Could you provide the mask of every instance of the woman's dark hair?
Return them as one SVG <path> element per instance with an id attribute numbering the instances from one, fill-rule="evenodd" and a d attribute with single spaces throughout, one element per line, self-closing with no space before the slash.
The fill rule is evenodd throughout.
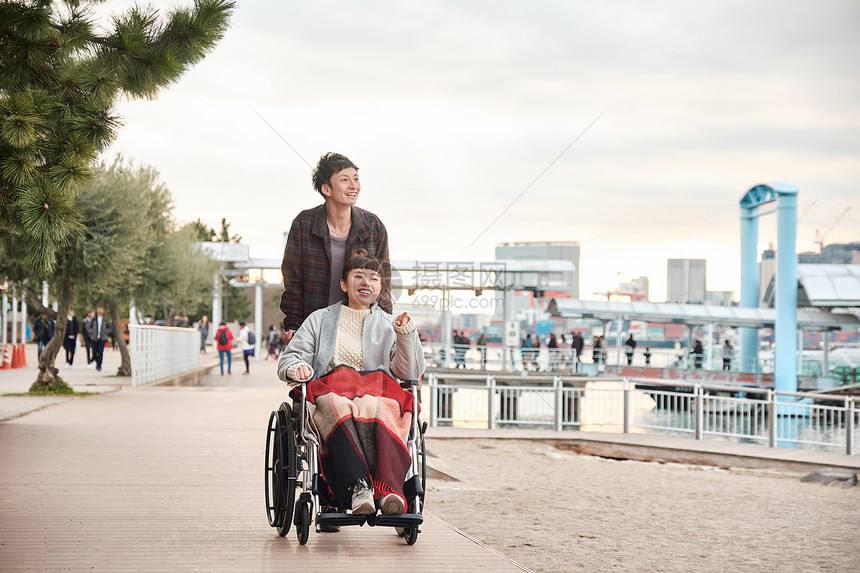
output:
<path id="1" fill-rule="evenodd" d="M 358 249 L 348 256 L 343 269 L 342 278 L 345 282 L 350 271 L 357 269 L 366 269 L 374 271 L 382 276 L 382 263 L 376 258 L 368 255 L 366 249 Z"/>
<path id="2" fill-rule="evenodd" d="M 312 182 L 315 190 L 323 196 L 322 189 L 322 185 L 330 185 L 332 176 L 344 169 L 352 168 L 358 171 L 358 167 L 344 155 L 332 152 L 329 152 L 321 157 L 316 167 L 312 173 Z"/>

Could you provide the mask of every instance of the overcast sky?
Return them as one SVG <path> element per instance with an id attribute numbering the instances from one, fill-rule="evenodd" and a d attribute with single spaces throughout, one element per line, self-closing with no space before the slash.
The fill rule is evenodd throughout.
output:
<path id="1" fill-rule="evenodd" d="M 798 251 L 815 249 L 815 232 L 829 228 L 847 207 L 853 207 L 826 236 L 826 242 L 860 241 L 860 1 L 784 1 L 439 1 L 309 2 L 240 0 L 228 33 L 216 50 L 154 101 L 123 102 L 117 107 L 125 125 L 112 149 L 158 169 L 174 196 L 177 218 L 217 225 L 223 216 L 251 248 L 252 256 L 280 257 L 283 237 L 296 213 L 322 202 L 310 184 L 310 168 L 325 151 L 345 153 L 359 166 L 362 185 L 359 206 L 377 213 L 388 227 L 392 259 L 493 260 L 495 244 L 505 241 L 581 241 L 581 297 L 616 286 L 617 278 L 650 277 L 652 301 L 666 299 L 666 258 L 707 258 L 709 290 L 739 290 L 739 198 L 755 183 L 786 180 L 799 187 Z M 775 214 L 761 220 L 761 248 L 776 240 Z M 130 3 L 109 0 L 102 9 L 119 11 Z M 578 135 L 580 139 L 522 194 Z M 165 10 L 184 1 L 150 3 Z"/>

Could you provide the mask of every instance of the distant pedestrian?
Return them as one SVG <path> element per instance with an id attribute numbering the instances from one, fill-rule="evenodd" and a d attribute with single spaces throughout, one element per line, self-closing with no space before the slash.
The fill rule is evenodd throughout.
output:
<path id="1" fill-rule="evenodd" d="M 520 350 L 520 354 L 522 359 L 523 365 L 523 370 L 528 370 L 528 366 L 530 353 L 531 344 L 530 339 L 531 334 L 527 334 L 526 337 L 521 339 Z"/>
<path id="2" fill-rule="evenodd" d="M 599 366 L 603 358 L 602 355 L 603 348 L 602 344 L 603 336 L 598 336 L 594 338 L 592 353 L 592 361 Z"/>
<path id="3" fill-rule="evenodd" d="M 279 355 L 278 350 L 278 333 L 275 329 L 274 325 L 270 325 L 270 328 L 267 334 L 267 338 L 266 342 L 267 346 L 267 354 L 265 360 L 267 360 L 271 357 L 277 360 Z"/>
<path id="4" fill-rule="evenodd" d="M 198 325 L 198 330 L 200 334 L 201 339 L 200 348 L 200 353 L 206 354 L 206 342 L 208 338 L 209 332 L 209 320 L 207 315 L 203 315 Z"/>
<path id="5" fill-rule="evenodd" d="M 571 345 L 573 349 L 575 363 L 578 364 L 581 362 L 581 356 L 584 346 L 584 339 L 579 332 L 573 334 Z"/>
<path id="6" fill-rule="evenodd" d="M 82 337 L 86 352 L 87 365 L 88 369 L 94 368 L 93 362 L 92 341 L 90 337 L 90 332 L 89 325 L 92 320 L 95 312 L 91 310 L 87 312 L 87 316 L 83 320 L 81 326 L 81 337 Z"/>
<path id="7" fill-rule="evenodd" d="M 691 352 L 694 356 L 694 365 L 695 369 L 701 369 L 703 362 L 703 354 L 704 352 L 701 340 L 696 339 L 694 347 Z"/>
<path id="8" fill-rule="evenodd" d="M 561 334 L 558 342 L 559 352 L 559 361 L 562 368 L 563 368 L 569 363 L 570 357 L 570 349 L 571 347 L 564 334 Z"/>
<path id="9" fill-rule="evenodd" d="M 643 354 L 645 361 L 645 365 L 650 367 L 651 363 L 651 355 L 650 348 L 646 347 L 645 351 Z"/>
<path id="10" fill-rule="evenodd" d="M 487 355 L 487 349 L 486 347 L 489 341 L 489 337 L 483 332 L 476 342 L 476 345 L 479 351 L 480 355 L 480 359 L 481 369 L 486 369 Z"/>
<path id="11" fill-rule="evenodd" d="M 553 370 L 557 369 L 558 365 L 559 355 L 559 350 L 558 341 L 554 333 L 550 333 L 549 339 L 547 345 L 548 352 L 549 356 L 549 369 Z"/>
<path id="12" fill-rule="evenodd" d="M 633 335 L 631 333 L 629 337 L 625 344 L 625 352 L 627 360 L 627 365 L 632 365 L 634 353 L 637 343 L 634 339 Z"/>
<path id="13" fill-rule="evenodd" d="M 728 338 L 724 340 L 724 345 L 722 349 L 723 371 L 730 371 L 733 355 L 733 348 Z"/>
<path id="14" fill-rule="evenodd" d="M 465 361 L 465 355 L 469 340 L 459 331 L 453 331 L 453 338 L 455 362 L 455 368 L 459 369 L 461 367 L 465 369 L 466 366 Z"/>
<path id="15" fill-rule="evenodd" d="M 106 343 L 109 339 L 109 324 L 104 314 L 104 309 L 103 305 L 97 305 L 96 309 L 96 313 L 89 323 L 89 335 L 92 342 L 93 350 L 93 362 L 97 371 L 101 371 L 102 367 L 104 348 Z"/>
<path id="16" fill-rule="evenodd" d="M 63 344 L 65 351 L 67 368 L 72 368 L 75 353 L 77 345 L 77 340 L 79 333 L 79 324 L 73 310 L 70 310 L 68 315 L 64 341 Z"/>
<path id="17" fill-rule="evenodd" d="M 254 353 L 255 343 L 249 330 L 244 322 L 240 320 L 239 341 L 242 352 L 246 370 L 242 375 L 249 375 L 249 359 Z"/>
<path id="18" fill-rule="evenodd" d="M 231 370 L 232 366 L 232 350 L 233 346 L 232 342 L 234 337 L 231 330 L 227 327 L 226 323 L 222 321 L 218 329 L 215 334 L 215 339 L 216 349 L 218 350 L 221 375 L 224 375 L 224 362 L 226 357 L 227 363 L 227 373 L 232 374 Z"/>
<path id="19" fill-rule="evenodd" d="M 33 329 L 33 337 L 38 341 L 37 358 L 39 358 L 44 348 L 53 337 L 55 328 L 55 321 L 47 316 L 40 315 L 34 320 Z"/>

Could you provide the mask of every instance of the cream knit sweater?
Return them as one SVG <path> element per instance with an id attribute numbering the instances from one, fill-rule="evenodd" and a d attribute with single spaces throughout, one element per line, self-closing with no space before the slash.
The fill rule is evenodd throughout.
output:
<path id="1" fill-rule="evenodd" d="M 370 309 L 354 309 L 345 305 L 341 307 L 333 359 L 329 366 L 329 371 L 340 365 L 346 365 L 360 371 L 362 367 L 362 347 L 364 320 L 370 313 Z"/>
<path id="2" fill-rule="evenodd" d="M 333 356 L 326 371 L 330 371 L 340 365 L 347 365 L 359 371 L 363 369 L 363 337 L 365 320 L 371 313 L 371 309 L 354 309 L 344 304 L 339 311 L 338 325 Z M 405 326 L 392 325 L 395 332 L 402 335 L 410 334 L 415 331 L 414 321 L 410 320 Z M 287 368 L 287 375 L 294 380 L 299 380 L 296 373 L 299 366 L 304 365 L 314 368 L 303 360 Z"/>

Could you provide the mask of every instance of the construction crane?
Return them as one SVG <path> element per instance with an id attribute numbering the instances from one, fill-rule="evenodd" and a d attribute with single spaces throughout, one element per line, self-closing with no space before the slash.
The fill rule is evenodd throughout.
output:
<path id="1" fill-rule="evenodd" d="M 814 241 L 819 247 L 819 252 L 823 251 L 824 245 L 824 241 L 826 237 L 841 220 L 847 213 L 851 209 L 850 205 L 844 209 L 829 227 L 826 228 L 822 234 L 819 230 L 816 230 L 816 240 Z"/>
<path id="2" fill-rule="evenodd" d="M 811 202 L 804 210 L 800 215 L 798 218 L 797 222 L 800 223 L 806 216 L 817 202 L 819 198 L 814 198 Z"/>

